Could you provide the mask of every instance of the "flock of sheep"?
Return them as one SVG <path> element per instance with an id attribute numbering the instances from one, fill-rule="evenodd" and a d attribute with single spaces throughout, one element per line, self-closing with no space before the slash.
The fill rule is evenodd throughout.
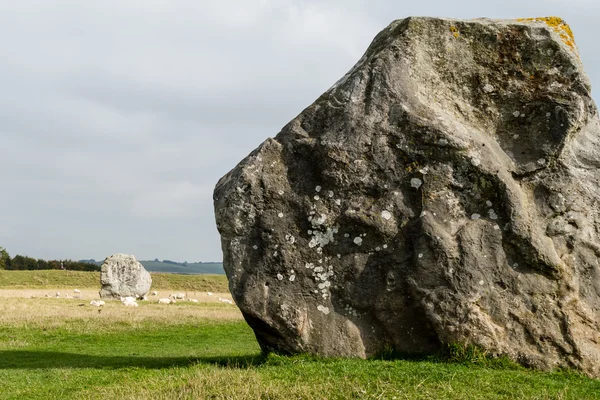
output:
<path id="1" fill-rule="evenodd" d="M 186 301 L 186 293 L 174 293 L 165 298 L 158 298 L 157 303 L 160 304 L 173 304 L 178 301 Z M 120 300 L 123 305 L 129 307 L 138 307 L 138 300 L 148 301 L 148 296 L 138 297 L 129 297 L 121 297 Z M 70 298 L 81 299 L 81 291 L 77 289 L 73 289 L 74 295 L 65 294 L 65 298 Z M 96 307 L 101 307 L 105 305 L 105 301 L 99 300 L 92 300 L 89 305 Z M 228 304 L 234 304 L 231 300 L 223 298 L 219 298 L 218 301 Z M 191 298 L 187 298 L 188 302 L 198 303 L 198 299 Z M 59 298 L 61 297 L 60 291 L 55 293 L 54 297 Z M 150 296 L 158 296 L 158 292 L 153 291 Z M 207 292 L 207 296 L 213 296 L 213 292 Z M 46 294 L 46 298 L 53 297 L 49 294 Z"/>

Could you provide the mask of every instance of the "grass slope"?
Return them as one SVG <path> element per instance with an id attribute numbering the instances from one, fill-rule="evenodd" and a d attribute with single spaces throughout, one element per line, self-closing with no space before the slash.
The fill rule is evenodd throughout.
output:
<path id="1" fill-rule="evenodd" d="M 460 363 L 445 363 L 433 361 L 395 360 L 324 359 L 305 356 L 262 356 L 253 334 L 233 305 L 180 303 L 167 306 L 144 303 L 134 310 L 112 301 L 100 312 L 90 307 L 80 307 L 74 301 L 50 299 L 0 299 L 0 399 L 46 399 L 50 398 L 119 399 L 350 399 L 599 399 L 600 381 L 565 372 L 545 373 L 532 371 L 503 362 L 491 362 L 477 358 L 464 360 Z"/>
<path id="2" fill-rule="evenodd" d="M 0 270 L 0 288 L 94 288 L 100 286 L 100 272 L 95 272 L 71 271 L 53 270 L 31 271 L 10 271 Z M 153 281 L 152 290 L 168 290 L 175 289 L 195 291 L 205 291 L 209 290 L 217 292 L 228 292 L 227 280 L 224 275 L 183 275 L 159 273 L 151 273 Z"/>
<path id="3" fill-rule="evenodd" d="M 152 261 L 140 261 L 149 272 L 163 272 L 183 274 L 225 274 L 222 263 L 188 263 L 187 266 L 176 264 Z"/>

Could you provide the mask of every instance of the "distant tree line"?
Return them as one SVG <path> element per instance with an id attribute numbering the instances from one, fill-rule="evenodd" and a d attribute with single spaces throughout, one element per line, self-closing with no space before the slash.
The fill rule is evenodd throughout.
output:
<path id="1" fill-rule="evenodd" d="M 0 270 L 53 270 L 51 269 L 58 270 L 62 269 L 66 270 L 85 271 L 100 271 L 100 266 L 84 262 L 68 260 L 52 260 L 48 261 L 25 256 L 17 255 L 12 259 L 4 248 L 0 247 Z"/>

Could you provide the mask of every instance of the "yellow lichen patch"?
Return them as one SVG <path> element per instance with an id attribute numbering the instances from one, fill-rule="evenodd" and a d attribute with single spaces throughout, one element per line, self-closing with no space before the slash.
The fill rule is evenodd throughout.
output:
<path id="1" fill-rule="evenodd" d="M 562 18 L 553 16 L 551 17 L 529 18 L 517 19 L 517 21 L 522 22 L 544 22 L 556 32 L 560 36 L 564 43 L 568 46 L 573 50 L 575 50 L 575 42 L 574 35 L 570 27 Z"/>
<path id="2" fill-rule="evenodd" d="M 457 38 L 461 35 L 460 34 L 458 28 L 456 26 L 452 25 L 451 27 L 450 25 L 450 30 L 454 37 Z"/>

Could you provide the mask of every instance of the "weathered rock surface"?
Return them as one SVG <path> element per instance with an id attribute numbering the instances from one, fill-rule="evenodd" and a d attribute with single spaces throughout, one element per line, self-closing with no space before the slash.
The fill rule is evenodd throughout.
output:
<path id="1" fill-rule="evenodd" d="M 446 342 L 478 345 L 490 351 L 539 368 L 574 367 L 598 377 L 600 369 L 600 275 L 599 208 L 600 122 L 570 29 L 560 19 L 512 20 L 456 20 L 429 18 L 409 18 L 394 22 L 376 37 L 364 56 L 352 70 L 273 138 L 267 140 L 217 183 L 214 196 L 217 225 L 221 234 L 225 268 L 233 296 L 264 350 L 366 357 L 391 348 L 404 353 L 434 353 Z"/>
<path id="2" fill-rule="evenodd" d="M 148 294 L 152 283 L 151 275 L 145 269 L 141 263 L 139 263 L 133 255 L 116 254 L 110 256 L 105 259 L 101 267 L 101 284 L 100 297 L 107 298 L 134 297 L 140 298 Z"/>

